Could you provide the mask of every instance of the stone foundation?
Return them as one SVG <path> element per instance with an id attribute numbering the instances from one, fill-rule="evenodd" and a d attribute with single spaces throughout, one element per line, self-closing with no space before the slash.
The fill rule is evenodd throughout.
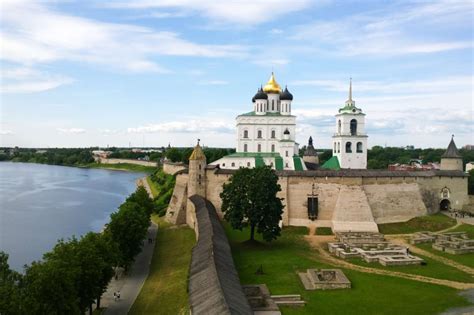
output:
<path id="1" fill-rule="evenodd" d="M 308 269 L 306 273 L 300 273 L 298 274 L 306 290 L 321 290 L 344 289 L 351 288 L 351 283 L 348 279 L 340 269 Z"/>

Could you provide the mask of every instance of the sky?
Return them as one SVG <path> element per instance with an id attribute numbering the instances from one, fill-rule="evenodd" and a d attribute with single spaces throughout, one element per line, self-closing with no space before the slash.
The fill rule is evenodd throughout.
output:
<path id="1" fill-rule="evenodd" d="M 353 79 L 353 100 L 365 112 L 369 147 L 376 145 L 389 146 L 446 147 L 453 133 L 458 147 L 474 143 L 473 100 L 473 43 L 474 7 L 471 1 L 415 1 L 249 0 L 227 1 L 203 0 L 137 0 L 133 1 L 81 0 L 1 0 L 0 56 L 1 68 L 0 111 L 0 146 L 40 147 L 141 146 L 193 146 L 199 137 L 203 145 L 218 147 L 236 147 L 235 116 L 253 110 L 251 99 L 260 85 L 266 83 L 273 70 L 280 86 L 286 86 L 294 96 L 292 113 L 297 116 L 297 142 L 305 145 L 309 136 L 313 137 L 316 148 L 331 148 L 331 135 L 335 132 L 335 115 L 348 97 L 349 77 Z"/>

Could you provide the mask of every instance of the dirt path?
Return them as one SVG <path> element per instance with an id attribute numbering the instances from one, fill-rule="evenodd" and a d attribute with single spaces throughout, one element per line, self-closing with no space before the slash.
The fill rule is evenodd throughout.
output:
<path id="1" fill-rule="evenodd" d="M 461 290 L 474 288 L 474 283 L 465 283 L 448 280 L 432 278 L 424 276 L 404 273 L 395 271 L 391 271 L 355 265 L 343 260 L 337 258 L 329 254 L 323 247 L 329 241 L 333 240 L 334 236 L 305 236 L 305 238 L 313 248 L 317 250 L 320 256 L 323 261 L 333 265 L 361 272 L 397 277 L 412 280 L 428 283 L 446 286 Z"/>

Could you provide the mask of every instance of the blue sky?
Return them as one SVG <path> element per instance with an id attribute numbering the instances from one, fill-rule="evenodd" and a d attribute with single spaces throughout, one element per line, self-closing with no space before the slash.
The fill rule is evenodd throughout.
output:
<path id="1" fill-rule="evenodd" d="M 235 115 L 252 110 L 251 98 L 273 70 L 279 83 L 287 86 L 294 96 L 293 114 L 297 115 L 298 130 L 297 139 L 303 145 L 311 134 L 318 148 L 329 148 L 335 124 L 334 116 L 347 98 L 349 77 L 353 78 L 354 99 L 366 114 L 369 145 L 446 147 L 453 133 L 458 147 L 473 143 L 473 29 L 474 13 L 471 1 L 367 1 L 251 0 L 229 1 L 197 0 L 77 1 L 1 0 L 1 81 L 0 134 L 2 146 L 51 147 L 104 146 L 160 146 L 164 145 L 191 146 L 200 138 L 205 145 L 235 147 Z"/>

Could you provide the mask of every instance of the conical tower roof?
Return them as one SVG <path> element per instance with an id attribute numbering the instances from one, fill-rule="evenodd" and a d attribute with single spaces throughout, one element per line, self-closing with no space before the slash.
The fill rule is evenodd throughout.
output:
<path id="1" fill-rule="evenodd" d="M 198 142 L 189 158 L 189 160 L 206 160 L 206 157 L 199 143 L 200 141 L 198 138 Z"/>
<path id="2" fill-rule="evenodd" d="M 446 151 L 445 152 L 441 157 L 444 158 L 462 158 L 462 157 L 459 153 L 454 141 L 454 135 L 453 135 L 451 140 Z"/>

